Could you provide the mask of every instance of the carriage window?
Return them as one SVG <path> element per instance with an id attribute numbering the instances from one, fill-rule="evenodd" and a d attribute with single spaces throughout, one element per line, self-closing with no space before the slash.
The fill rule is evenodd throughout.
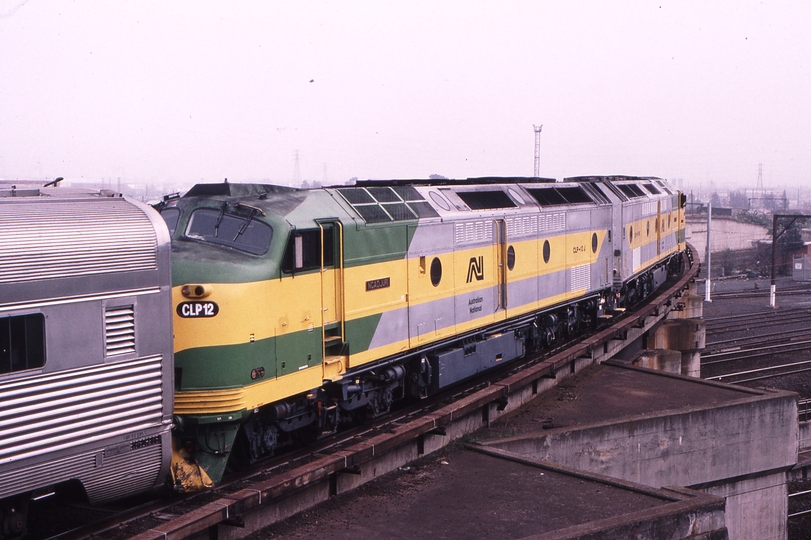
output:
<path id="1" fill-rule="evenodd" d="M 265 254 L 269 250 L 272 234 L 271 226 L 254 218 L 254 214 L 239 215 L 226 212 L 225 205 L 222 209 L 210 208 L 200 208 L 193 212 L 186 230 L 186 236 L 189 238 L 226 246 L 257 255 Z"/>
<path id="2" fill-rule="evenodd" d="M 0 318 L 0 374 L 13 372 L 42 367 L 45 361 L 44 330 L 44 316 L 40 314 L 29 315 Z"/>

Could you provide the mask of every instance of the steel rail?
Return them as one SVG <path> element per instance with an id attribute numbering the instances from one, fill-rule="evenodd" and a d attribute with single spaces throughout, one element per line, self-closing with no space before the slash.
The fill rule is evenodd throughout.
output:
<path id="1" fill-rule="evenodd" d="M 798 336 L 798 331 L 796 330 L 785 330 L 787 331 L 776 332 L 768 334 L 753 336 L 746 336 L 710 342 L 706 342 L 705 350 L 712 346 L 716 346 L 734 343 L 747 342 L 762 342 L 777 341 L 784 336 Z M 799 335 L 804 337 L 806 336 L 811 337 L 811 330 L 807 330 L 799 334 Z"/>
<path id="2" fill-rule="evenodd" d="M 811 340 L 804 340 L 787 344 L 771 345 L 763 347 L 744 349 L 739 349 L 710 354 L 702 357 L 702 360 L 706 358 L 719 358 L 719 359 L 706 362 L 702 362 L 702 366 L 719 364 L 734 361 L 761 357 L 800 351 L 811 349 Z M 734 354 L 738 355 L 733 358 L 724 358 Z"/>
<path id="3" fill-rule="evenodd" d="M 758 373 L 762 373 L 779 369 L 803 365 L 811 365 L 811 360 L 778 365 L 732 373 L 704 378 L 704 380 L 721 380 L 738 376 Z M 811 371 L 811 368 L 804 368 L 806 369 L 795 370 L 773 374 L 773 375 L 758 377 L 736 381 L 728 381 L 734 384 L 738 384 L 746 382 L 750 382 L 758 380 L 762 380 L 792 374 L 808 371 Z"/>

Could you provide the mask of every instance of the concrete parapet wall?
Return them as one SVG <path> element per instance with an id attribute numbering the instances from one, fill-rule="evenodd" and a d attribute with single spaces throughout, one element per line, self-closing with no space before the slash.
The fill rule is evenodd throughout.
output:
<path id="1" fill-rule="evenodd" d="M 497 441 L 494 445 L 507 450 L 585 470 L 652 486 L 677 485 L 689 486 L 766 471 L 791 468 L 797 462 L 797 449 L 785 441 L 797 441 L 796 399 L 793 394 L 780 392 L 773 397 L 767 395 L 713 408 L 636 417 L 580 427 L 549 430 L 532 437 L 522 437 Z"/>
<path id="2" fill-rule="evenodd" d="M 711 253 L 720 253 L 726 249 L 735 250 L 751 249 L 757 241 L 764 241 L 772 239 L 768 228 L 758 225 L 740 222 L 730 219 L 713 216 L 711 224 Z M 693 246 L 698 254 L 703 258 L 706 252 L 707 238 L 707 215 L 696 218 L 688 217 L 686 224 L 686 238 Z"/>
<path id="3" fill-rule="evenodd" d="M 788 493 L 785 471 L 780 471 L 773 474 L 727 482 L 719 485 L 700 488 L 706 493 L 727 498 L 726 515 L 727 523 L 734 524 L 734 531 L 746 531 L 746 535 L 731 538 L 774 539 L 787 538 L 787 508 Z"/>
<path id="4" fill-rule="evenodd" d="M 510 451 L 584 470 L 654 487 L 677 485 L 700 487 L 705 484 L 709 493 L 727 496 L 727 524 L 732 538 L 785 539 L 787 507 L 785 472 L 797 463 L 797 449 L 798 431 L 796 395 L 776 390 L 714 406 L 624 418 L 614 421 L 554 430 L 494 441 L 490 445 Z"/>

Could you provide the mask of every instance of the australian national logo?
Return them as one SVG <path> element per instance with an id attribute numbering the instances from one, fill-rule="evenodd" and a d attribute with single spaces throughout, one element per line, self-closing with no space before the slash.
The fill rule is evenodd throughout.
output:
<path id="1" fill-rule="evenodd" d="M 484 273 L 483 256 L 478 257 L 472 257 L 469 262 L 466 283 L 471 283 L 474 277 L 478 281 L 484 280 Z"/>

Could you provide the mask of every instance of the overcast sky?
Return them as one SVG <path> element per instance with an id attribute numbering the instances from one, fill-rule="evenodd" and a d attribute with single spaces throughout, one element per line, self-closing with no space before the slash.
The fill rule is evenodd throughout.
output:
<path id="1" fill-rule="evenodd" d="M 453 178 L 533 175 L 534 124 L 542 124 L 540 175 L 558 177 L 587 174 L 655 175 L 695 183 L 755 187 L 760 162 L 766 188 L 811 186 L 811 1 L 694 1 L 401 1 L 335 2 L 249 1 L 0 0 L 0 178 L 115 178 L 141 182 L 258 181 L 293 184 L 297 167 L 302 180 L 338 183 L 357 178 L 424 178 L 433 173 Z"/>

